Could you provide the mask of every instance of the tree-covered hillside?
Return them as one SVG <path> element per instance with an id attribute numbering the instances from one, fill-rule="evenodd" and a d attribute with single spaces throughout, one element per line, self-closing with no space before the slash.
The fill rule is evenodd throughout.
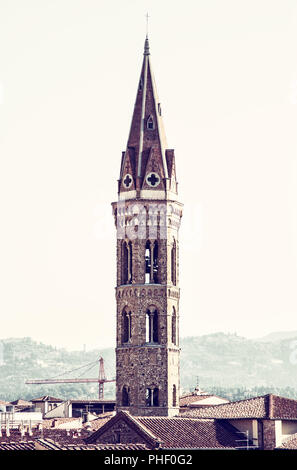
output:
<path id="1" fill-rule="evenodd" d="M 217 333 L 203 336 L 185 338 L 181 340 L 181 386 L 183 391 L 193 390 L 198 382 L 202 389 L 238 399 L 253 394 L 261 394 L 272 392 L 297 397 L 297 355 L 297 338 L 279 337 L 271 341 L 251 340 L 232 334 Z M 26 379 L 48 378 L 57 377 L 65 371 L 74 370 L 74 372 L 60 377 L 97 377 L 99 364 L 92 365 L 101 355 L 104 359 L 107 378 L 112 379 L 115 375 L 115 355 L 114 348 L 88 351 L 69 351 L 36 342 L 29 338 L 12 338 L 1 340 L 0 375 L 0 399 L 11 401 L 20 398 L 27 399 L 48 394 L 66 399 L 75 398 L 98 398 L 97 384 L 65 384 L 43 385 L 25 385 Z M 114 383 L 105 385 L 105 398 L 114 398 Z M 84 365 L 88 365 L 84 369 L 80 367 Z"/>

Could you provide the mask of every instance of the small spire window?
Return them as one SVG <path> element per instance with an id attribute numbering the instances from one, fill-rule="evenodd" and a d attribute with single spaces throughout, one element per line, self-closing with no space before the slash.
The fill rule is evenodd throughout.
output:
<path id="1" fill-rule="evenodd" d="M 150 130 L 154 130 L 155 126 L 153 117 L 151 116 L 150 115 L 147 121 L 147 129 Z"/>

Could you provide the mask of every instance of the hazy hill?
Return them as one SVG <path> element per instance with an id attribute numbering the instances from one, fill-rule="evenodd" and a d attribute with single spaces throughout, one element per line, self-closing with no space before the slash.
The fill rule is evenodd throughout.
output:
<path id="1" fill-rule="evenodd" d="M 297 332 L 294 338 L 285 338 L 280 334 L 279 339 L 275 333 L 271 340 L 264 341 L 247 339 L 233 334 L 219 333 L 195 337 L 181 338 L 181 385 L 184 390 L 194 389 L 198 377 L 201 388 L 208 390 L 217 388 L 226 390 L 240 388 L 252 389 L 257 386 L 261 392 L 270 391 L 272 387 L 280 389 L 291 387 L 293 395 L 297 389 Z M 98 392 L 96 384 L 26 385 L 25 380 L 31 378 L 51 378 L 70 370 L 75 369 L 68 377 L 98 377 L 98 364 L 90 365 L 102 355 L 104 357 L 107 376 L 112 379 L 115 374 L 115 357 L 114 348 L 84 352 L 80 351 L 68 351 L 33 341 L 29 338 L 15 339 L 11 338 L 2 340 L 2 354 L 0 358 L 0 399 L 7 400 L 13 400 L 21 397 L 25 399 L 49 394 L 63 398 L 96 397 Z M 114 384 L 110 384 L 105 387 L 107 397 L 114 396 Z M 84 369 L 79 368 L 85 364 L 89 365 Z"/>
<path id="2" fill-rule="evenodd" d="M 279 332 L 273 332 L 263 337 L 259 338 L 257 338 L 257 341 L 267 342 L 280 341 L 286 339 L 288 339 L 297 338 L 297 331 L 283 331 Z"/>

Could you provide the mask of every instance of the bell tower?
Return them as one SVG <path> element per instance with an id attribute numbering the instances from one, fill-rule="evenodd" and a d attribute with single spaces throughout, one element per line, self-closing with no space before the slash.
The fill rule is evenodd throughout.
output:
<path id="1" fill-rule="evenodd" d="M 178 235 L 182 211 L 182 204 L 178 202 L 174 149 L 168 149 L 163 125 L 161 105 L 158 98 L 151 63 L 148 37 L 145 39 L 143 61 L 126 150 L 122 154 L 120 177 L 118 181 L 118 201 L 112 204 L 117 232 L 117 283 L 116 287 L 117 321 L 116 358 L 116 411 L 124 409 L 136 416 L 173 416 L 179 413 L 179 353 L 179 248 Z"/>

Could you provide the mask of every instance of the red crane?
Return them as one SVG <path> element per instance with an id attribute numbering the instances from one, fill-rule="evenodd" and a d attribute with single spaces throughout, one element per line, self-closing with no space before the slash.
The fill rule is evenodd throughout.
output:
<path id="1" fill-rule="evenodd" d="M 99 359 L 99 373 L 98 378 L 82 378 L 60 379 L 56 378 L 46 379 L 32 379 L 25 382 L 27 384 L 47 384 L 70 383 L 98 383 L 99 388 L 98 391 L 99 399 L 104 399 L 104 384 L 110 382 L 115 382 L 115 379 L 107 380 L 104 367 L 104 360 L 101 356 Z M 87 366 L 91 364 L 92 368 L 98 361 L 90 363 L 76 369 L 73 369 L 57 376 L 58 377 L 64 374 L 72 372 Z"/>

